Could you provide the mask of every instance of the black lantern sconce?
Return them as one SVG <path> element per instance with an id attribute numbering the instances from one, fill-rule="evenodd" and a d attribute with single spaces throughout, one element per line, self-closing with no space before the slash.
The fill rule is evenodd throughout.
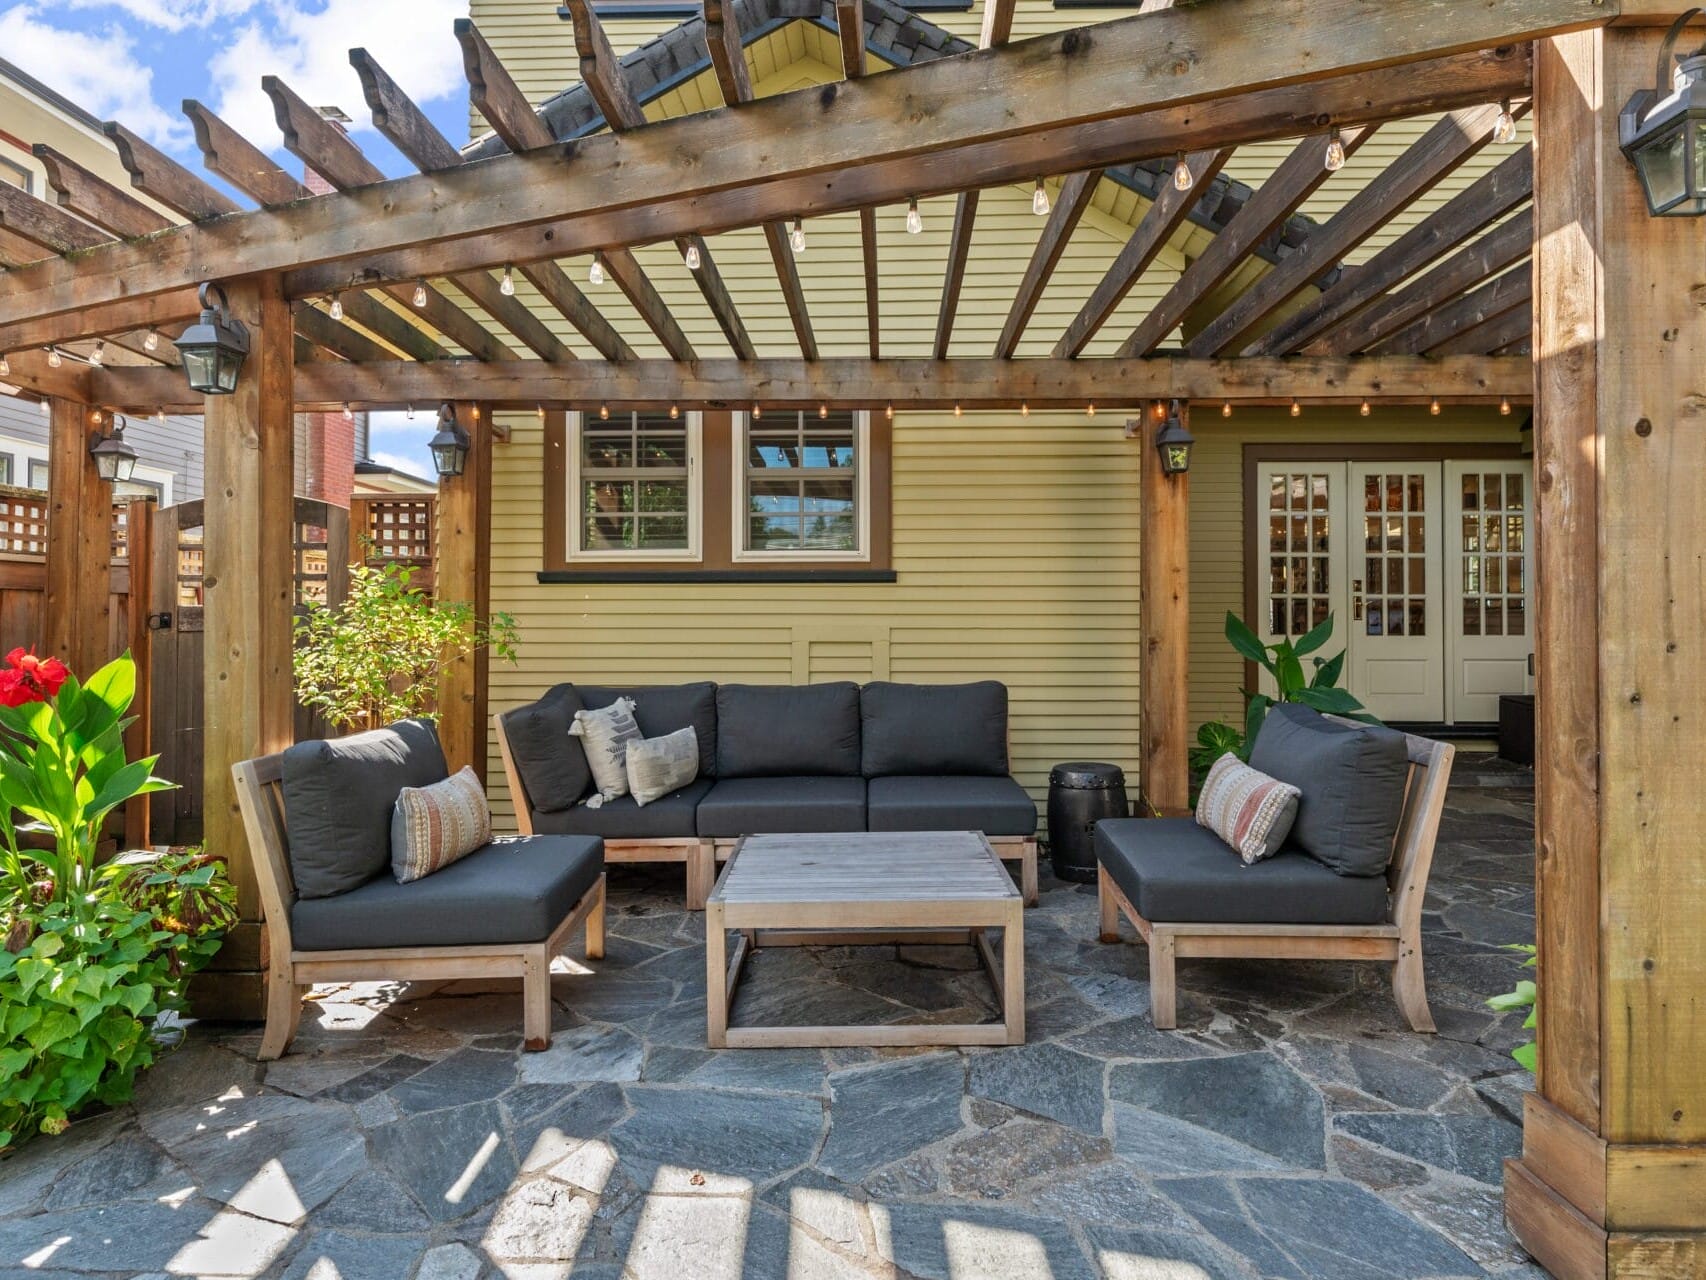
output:
<path id="1" fill-rule="evenodd" d="M 1698 217 L 1706 214 L 1706 47 L 1676 60 L 1675 45 L 1686 25 L 1703 13 L 1696 6 L 1682 13 L 1670 28 L 1660 50 L 1653 89 L 1636 92 L 1626 103 L 1619 116 L 1619 145 L 1638 173 L 1650 213 L 1654 216 Z"/>
<path id="2" fill-rule="evenodd" d="M 463 472 L 471 444 L 469 436 L 459 423 L 452 405 L 447 402 L 441 406 L 438 417 L 438 430 L 428 444 L 437 475 L 442 478 L 460 476 Z"/>
<path id="3" fill-rule="evenodd" d="M 250 348 L 250 336 L 245 325 L 230 315 L 228 297 L 218 284 L 207 282 L 200 287 L 199 296 L 202 310 L 199 322 L 190 326 L 176 342 L 186 377 L 192 390 L 205 395 L 227 395 L 235 391 L 239 375 Z"/>
<path id="4" fill-rule="evenodd" d="M 126 421 L 123 416 L 114 414 L 112 418 L 112 430 L 110 435 L 94 434 L 89 451 L 101 479 L 112 484 L 126 483 L 131 479 L 138 460 L 138 454 L 123 438 Z"/>
<path id="5" fill-rule="evenodd" d="M 1185 474 L 1189 469 L 1194 437 L 1184 424 L 1180 401 L 1175 399 L 1170 402 L 1164 423 L 1156 434 L 1154 444 L 1159 454 L 1163 473 L 1170 476 Z"/>

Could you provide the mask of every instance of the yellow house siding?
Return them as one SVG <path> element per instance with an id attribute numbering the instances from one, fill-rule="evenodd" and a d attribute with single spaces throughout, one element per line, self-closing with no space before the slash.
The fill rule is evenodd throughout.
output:
<path id="1" fill-rule="evenodd" d="M 1243 713 L 1244 666 L 1224 638 L 1225 613 L 1245 614 L 1244 454 L 1246 445 L 1343 444 L 1350 447 L 1398 443 L 1518 443 L 1520 418 L 1502 418 L 1493 410 L 1446 407 L 1437 419 L 1423 406 L 1381 407 L 1367 420 L 1352 409 L 1308 408 L 1300 419 L 1292 419 L 1284 409 L 1240 409 L 1229 419 L 1221 419 L 1215 406 L 1202 405 L 1191 423 L 1197 440 L 1191 467 L 1191 520 L 1190 713 L 1192 728 L 1212 718 L 1238 723 Z"/>
<path id="2" fill-rule="evenodd" d="M 515 616 L 520 634 L 518 665 L 494 664 L 490 675 L 493 711 L 525 702 L 557 681 L 663 683 L 698 679 L 779 683 L 836 679 L 947 682 L 994 677 L 1010 686 L 1014 771 L 1040 800 L 1051 764 L 1085 756 L 1112 760 L 1135 773 L 1138 744 L 1138 446 L 1122 436 L 1123 413 L 1110 409 L 1092 419 L 1082 414 L 896 414 L 893 435 L 894 584 L 541 585 L 538 581 L 543 521 L 542 430 L 531 414 L 508 418 L 513 437 L 496 450 L 494 471 L 492 607 Z M 507 823 L 514 820 L 504 782 L 492 777 L 493 805 Z"/>

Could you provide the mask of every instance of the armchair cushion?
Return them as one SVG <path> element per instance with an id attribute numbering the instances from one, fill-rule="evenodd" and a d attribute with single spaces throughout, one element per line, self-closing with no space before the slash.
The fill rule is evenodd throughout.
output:
<path id="1" fill-rule="evenodd" d="M 958 776 L 897 776 L 872 778 L 868 781 L 867 816 L 869 831 L 980 831 L 989 836 L 1032 836 L 1038 827 L 1037 807 L 1023 787 L 1010 777 Z"/>
<path id="2" fill-rule="evenodd" d="M 687 727 L 694 728 L 698 743 L 700 776 L 712 777 L 716 774 L 718 726 L 717 709 L 717 686 L 710 682 L 696 682 L 678 685 L 612 687 L 581 685 L 578 689 L 586 707 L 594 710 L 610 705 L 621 697 L 633 698 L 635 705 L 634 715 L 642 736 L 649 739 L 664 736 Z"/>
<path id="3" fill-rule="evenodd" d="M 298 901 L 291 910 L 292 944 L 299 951 L 504 944 L 542 941 L 561 923 L 603 870 L 602 841 L 586 837 L 501 837 L 432 875 L 403 885 L 385 876 L 335 897 Z"/>
<path id="4" fill-rule="evenodd" d="M 1374 924 L 1388 920 L 1387 882 L 1381 877 L 1341 876 L 1295 847 L 1285 847 L 1273 857 L 1245 866 L 1213 832 L 1189 819 L 1106 819 L 1095 824 L 1094 853 L 1140 916 L 1153 923 L 1330 924 Z"/>
<path id="5" fill-rule="evenodd" d="M 712 780 L 700 778 L 684 787 L 641 806 L 630 795 L 609 801 L 597 808 L 580 805 L 565 811 L 534 815 L 534 830 L 540 834 L 591 835 L 617 840 L 696 837 L 696 806 L 712 787 Z"/>
<path id="6" fill-rule="evenodd" d="M 866 829 L 866 781 L 858 777 L 803 776 L 799 777 L 720 778 L 697 809 L 698 835 L 709 838 L 730 838 L 754 834 L 862 831 Z"/>
<path id="7" fill-rule="evenodd" d="M 446 779 L 449 771 L 432 721 L 412 718 L 383 728 L 332 740 L 308 740 L 291 746 L 283 753 L 282 790 L 289 841 L 289 860 L 295 892 L 300 899 L 326 898 L 358 888 L 389 868 L 391 860 L 391 817 L 396 800 L 403 787 L 423 787 Z"/>
<path id="8" fill-rule="evenodd" d="M 573 683 L 557 685 L 537 701 L 511 710 L 500 717 L 514 762 L 527 793 L 526 798 L 535 811 L 553 812 L 572 807 L 584 796 L 593 779 L 581 741 L 568 733 L 575 714 L 585 706 Z"/>
<path id="9" fill-rule="evenodd" d="M 860 772 L 860 687 L 847 681 L 795 686 L 721 685 L 717 691 L 717 777 L 724 778 L 827 776 L 857 777 Z"/>
<path id="10" fill-rule="evenodd" d="M 1009 771 L 1007 747 L 1008 697 L 1006 687 L 995 680 L 953 685 L 904 684 L 873 681 L 861 690 L 862 740 L 862 771 L 867 778 L 898 775 L 953 775 L 1006 776 Z"/>

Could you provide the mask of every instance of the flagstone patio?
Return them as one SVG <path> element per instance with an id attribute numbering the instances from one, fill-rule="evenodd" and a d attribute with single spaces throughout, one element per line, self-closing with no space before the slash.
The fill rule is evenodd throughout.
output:
<path id="1" fill-rule="evenodd" d="M 288 1058 L 258 1066 L 256 1030 L 201 1025 L 142 1082 L 135 1105 L 88 1120 L 0 1165 L 0 1280 L 26 1276 L 276 1276 L 317 1280 L 547 1280 L 712 1280 L 719 1277 L 929 1280 L 1256 1280 L 1392 1280 L 1399 1277 L 1541 1277 L 1502 1228 L 1500 1160 L 1517 1152 L 1525 1074 L 1507 1055 L 1522 1036 L 1519 1015 L 1494 1016 L 1481 1002 L 1520 976 L 1518 960 L 1498 945 L 1533 938 L 1532 796 L 1524 774 L 1466 759 L 1450 800 L 1424 918 L 1437 1038 L 1405 1031 L 1377 966 L 1193 961 L 1181 966 L 1179 1031 L 1158 1033 L 1149 1025 L 1143 949 L 1096 944 L 1094 889 L 1045 880 L 1041 907 L 1027 914 L 1029 1044 L 1009 1050 L 705 1051 L 702 919 L 680 911 L 680 879 L 620 868 L 612 876 L 609 957 L 556 979 L 556 1040 L 548 1053 L 519 1054 L 520 996 L 473 983 L 322 989 Z M 760 952 L 734 1015 L 803 1021 L 959 1020 L 993 1003 L 969 949 L 921 948 Z"/>

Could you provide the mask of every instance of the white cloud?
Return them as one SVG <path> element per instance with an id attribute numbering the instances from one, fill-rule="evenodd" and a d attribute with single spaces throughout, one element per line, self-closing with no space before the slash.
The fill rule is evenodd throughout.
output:
<path id="1" fill-rule="evenodd" d="M 430 459 L 423 447 L 422 457 L 415 458 L 384 451 L 376 451 L 370 455 L 371 461 L 387 467 L 413 475 L 425 478 L 431 476 Z"/>
<path id="2" fill-rule="evenodd" d="M 420 104 L 466 92 L 459 48 L 452 34 L 452 21 L 467 14 L 466 0 L 328 0 L 312 10 L 297 0 L 261 9 L 231 36 L 209 65 L 215 109 L 234 129 L 262 145 L 270 145 L 279 135 L 271 103 L 259 86 L 262 75 L 276 74 L 313 106 L 338 106 L 355 119 L 357 129 L 371 126 L 357 76 L 347 61 L 350 47 L 367 47 L 398 84 Z"/>
<path id="3" fill-rule="evenodd" d="M 0 12 L 0 49 L 9 60 L 103 120 L 115 118 L 159 146 L 176 147 L 189 136 L 188 124 L 182 117 L 164 110 L 154 97 L 153 71 L 138 58 L 131 37 L 120 28 L 74 32 L 45 21 L 42 9 L 33 3 L 20 3 Z"/>
<path id="4" fill-rule="evenodd" d="M 175 33 L 191 28 L 200 28 L 241 15 L 254 8 L 259 0 L 63 0 L 64 7 L 71 10 L 101 10 L 118 9 L 134 21 Z"/>

